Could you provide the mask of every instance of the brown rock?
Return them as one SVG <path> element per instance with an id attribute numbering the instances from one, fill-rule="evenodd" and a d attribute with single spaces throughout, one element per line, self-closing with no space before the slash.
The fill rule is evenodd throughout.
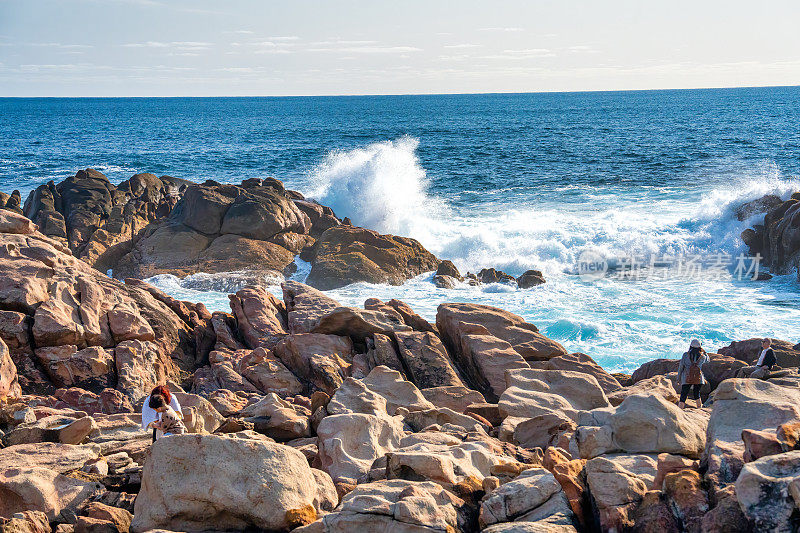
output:
<path id="1" fill-rule="evenodd" d="M 463 278 L 455 265 L 449 260 L 442 260 L 439 264 L 436 270 L 435 274 L 438 275 L 448 276 L 458 280 L 462 282 Z"/>
<path id="2" fill-rule="evenodd" d="M 747 429 L 742 430 L 742 437 L 745 447 L 743 458 L 744 462 L 747 463 L 761 458 L 766 456 L 784 453 L 781 444 L 775 432 L 768 430 L 762 431 Z"/>
<path id="3" fill-rule="evenodd" d="M 747 533 L 753 530 L 752 524 L 743 513 L 736 497 L 734 485 L 730 485 L 717 492 L 717 502 L 715 506 L 705 514 L 702 520 L 702 529 L 703 533 Z"/>
<path id="4" fill-rule="evenodd" d="M 411 277 L 436 269 L 438 261 L 414 239 L 389 235 L 381 235 L 374 231 L 352 226 L 337 226 L 326 230 L 319 238 L 315 246 L 316 252 L 307 281 L 310 285 L 326 290 L 340 287 L 357 282 L 401 284 Z"/>
<path id="5" fill-rule="evenodd" d="M 394 335 L 399 351 L 400 357 L 409 374 L 408 378 L 421 389 L 448 386 L 459 386 L 463 385 L 451 363 L 445 347 L 436 335 L 430 332 L 406 332 L 396 331 Z"/>
<path id="6" fill-rule="evenodd" d="M 641 501 L 633 514 L 633 522 L 631 531 L 638 533 L 678 533 L 682 531 L 678 521 L 673 514 L 667 501 L 663 494 L 659 491 L 648 491 L 643 496 Z"/>
<path id="7" fill-rule="evenodd" d="M 349 338 L 323 334 L 310 333 L 304 334 L 288 335 L 275 346 L 274 353 L 295 375 L 310 383 L 316 388 L 332 395 L 347 375 L 347 369 L 352 361 L 353 345 Z"/>
<path id="8" fill-rule="evenodd" d="M 491 306 L 463 303 L 442 304 L 437 312 L 437 326 L 447 346 L 457 346 L 456 340 L 459 336 L 455 334 L 458 323 L 482 324 L 490 334 L 511 344 L 514 349 L 526 360 L 543 360 L 568 353 L 561 345 L 539 333 L 537 328 L 520 317 L 506 311 Z"/>
<path id="9" fill-rule="evenodd" d="M 798 445 L 800 442 L 800 422 L 792 422 L 790 423 L 781 424 L 777 429 L 776 436 L 781 445 L 783 451 L 785 452 L 797 449 Z"/>
<path id="10" fill-rule="evenodd" d="M 91 502 L 84 508 L 83 513 L 87 516 L 95 519 L 104 520 L 113 523 L 118 533 L 127 533 L 130 529 L 130 525 L 133 518 L 132 514 L 124 509 L 114 507 L 97 502 Z"/>
<path id="11" fill-rule="evenodd" d="M 288 317 L 287 322 L 289 333 L 309 333 L 318 322 L 318 318 L 341 306 L 338 302 L 320 291 L 309 286 L 292 280 L 287 280 L 282 285 L 283 297 Z"/>
<path id="12" fill-rule="evenodd" d="M 448 309 L 440 305 L 437 317 L 437 323 L 442 330 L 443 335 L 460 367 L 465 373 L 470 383 L 491 400 L 496 400 L 506 388 L 505 371 L 509 369 L 528 368 L 528 364 L 518 352 L 507 342 L 494 336 L 482 325 L 448 320 Z"/>
<path id="13" fill-rule="evenodd" d="M 761 338 L 747 339 L 749 340 L 731 342 L 731 344 L 718 350 L 719 353 L 745 362 L 749 364 L 754 364 L 759 356 L 761 351 Z M 796 367 L 800 366 L 800 350 L 795 349 L 795 343 L 777 339 L 772 339 L 772 343 L 771 347 L 775 354 L 777 360 L 777 364 L 782 367 Z"/>
<path id="14" fill-rule="evenodd" d="M 262 288 L 246 288 L 239 291 L 234 295 L 229 295 L 232 311 L 236 318 L 239 327 L 239 331 L 246 343 L 252 348 L 260 346 L 270 349 L 288 333 L 284 316 L 282 303 Z"/>
<path id="15" fill-rule="evenodd" d="M 690 470 L 684 470 L 675 473 L 667 474 L 664 479 L 664 493 L 681 525 L 683 531 L 699 533 L 702 529 L 703 518 L 709 509 L 709 502 L 705 491 L 702 486 L 702 479 L 696 471 Z"/>
<path id="16" fill-rule="evenodd" d="M 595 377 L 603 390 L 608 393 L 618 390 L 621 386 L 618 381 L 595 362 L 590 356 L 580 353 L 573 353 L 550 358 L 545 364 L 538 367 L 550 370 L 557 370 L 574 371 L 589 374 Z"/>
<path id="17" fill-rule="evenodd" d="M 392 299 L 385 303 L 375 297 L 365 300 L 364 309 L 381 311 L 388 314 L 396 313 L 402 320 L 407 325 L 416 331 L 425 331 L 436 332 L 436 328 L 427 321 L 413 311 L 413 309 L 405 303 L 396 299 Z"/>
<path id="18" fill-rule="evenodd" d="M 525 289 L 545 283 L 545 280 L 541 271 L 535 270 L 528 270 L 516 279 L 517 283 L 520 288 Z"/>
<path id="19" fill-rule="evenodd" d="M 10 355 L 8 348 L 3 340 L 0 340 L 0 401 L 12 398 L 18 398 L 21 394 L 21 389 L 17 377 L 17 369 Z"/>
<path id="20" fill-rule="evenodd" d="M 446 407 L 460 413 L 464 413 L 471 404 L 482 403 L 486 401 L 482 394 L 477 391 L 461 386 L 449 386 L 425 388 L 421 389 L 423 396 L 434 405 L 442 407 Z"/>

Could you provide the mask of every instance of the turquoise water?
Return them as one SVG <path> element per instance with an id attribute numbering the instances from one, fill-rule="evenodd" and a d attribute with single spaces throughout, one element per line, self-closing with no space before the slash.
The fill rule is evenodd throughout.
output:
<path id="1" fill-rule="evenodd" d="M 97 167 L 116 182 L 145 171 L 196 180 L 239 181 L 247 177 L 272 175 L 366 227 L 415 237 L 439 257 L 452 259 L 463 271 L 493 266 L 516 275 L 531 267 L 543 270 L 549 283 L 524 291 L 500 285 L 437 290 L 424 275 L 400 287 L 353 285 L 330 293 L 345 304 L 360 305 L 366 297 L 401 298 L 430 319 L 443 301 L 471 301 L 500 306 L 524 316 L 570 349 L 589 353 L 608 369 L 629 371 L 653 357 L 678 357 L 692 336 L 702 338 L 711 349 L 751 336 L 772 336 L 800 342 L 800 288 L 795 276 L 780 276 L 768 282 L 679 276 L 676 268 L 658 270 L 660 279 L 584 281 L 575 272 L 579 253 L 589 247 L 605 255 L 655 257 L 742 253 L 739 232 L 759 218 L 739 223 L 732 214 L 736 205 L 769 192 L 786 196 L 800 187 L 800 88 L 498 95 L 195 99 L 0 99 L 0 190 L 20 189 L 24 194 L 46 179 L 60 180 L 80 168 Z M 191 290 L 175 278 L 163 277 L 153 281 L 173 294 L 204 301 L 212 308 L 227 309 L 227 298 L 221 293 Z"/>

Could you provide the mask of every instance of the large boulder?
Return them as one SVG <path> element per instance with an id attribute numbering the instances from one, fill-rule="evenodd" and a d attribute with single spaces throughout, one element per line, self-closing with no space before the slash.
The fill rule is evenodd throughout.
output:
<path id="1" fill-rule="evenodd" d="M 779 203 L 773 198 L 761 198 L 765 201 L 755 209 L 752 202 L 739 207 L 742 215 L 770 207 L 764 217 L 763 224 L 756 224 L 754 228 L 745 230 L 742 234 L 742 239 L 748 247 L 751 257 L 760 254 L 763 259 L 763 265 L 770 269 L 773 273 L 787 274 L 798 269 L 800 265 L 800 213 L 800 194 L 796 193 L 787 200 Z"/>
<path id="2" fill-rule="evenodd" d="M 742 440 L 743 429 L 760 430 L 772 430 L 784 423 L 800 421 L 800 392 L 795 388 L 784 387 L 761 380 L 747 379 L 727 379 L 711 394 L 712 408 L 708 426 L 706 449 L 703 456 L 708 465 L 707 480 L 715 490 L 735 481 L 744 465 L 745 446 Z"/>
<path id="3" fill-rule="evenodd" d="M 594 376 L 601 387 L 607 394 L 621 388 L 620 382 L 601 367 L 588 355 L 581 353 L 572 353 L 553 357 L 544 362 L 535 363 L 531 366 L 548 370 L 565 370 L 585 373 Z"/>
<path id="4" fill-rule="evenodd" d="M 788 532 L 797 530 L 796 520 L 792 516 L 800 505 L 800 451 L 789 452 L 765 457 L 747 464 L 743 467 L 736 481 L 735 492 L 742 510 L 747 517 L 752 520 L 758 531 Z"/>
<path id="5" fill-rule="evenodd" d="M 449 344 L 456 360 L 472 385 L 491 400 L 496 400 L 506 388 L 505 371 L 510 369 L 529 368 L 528 364 L 510 343 L 491 334 L 483 325 L 451 320 L 452 312 L 450 307 L 440 305 L 437 315 L 437 324 L 444 338 Z"/>
<path id="6" fill-rule="evenodd" d="M 0 516 L 10 517 L 16 513 L 27 511 L 39 511 L 45 513 L 50 521 L 54 521 L 63 512 L 68 510 L 74 513 L 82 503 L 105 490 L 100 483 L 73 478 L 50 469 L 41 467 L 20 467 L 0 470 Z"/>
<path id="7" fill-rule="evenodd" d="M 341 306 L 338 302 L 316 289 L 302 283 L 287 279 L 281 286 L 287 315 L 287 325 L 290 333 L 309 333 L 315 325 L 319 322 L 319 318 Z"/>
<path id="8" fill-rule="evenodd" d="M 634 514 L 642 499 L 652 485 L 656 472 L 657 461 L 654 456 L 644 455 L 608 455 L 589 460 L 586 464 L 586 477 L 595 513 L 595 518 L 602 531 L 624 531 L 634 526 Z"/>
<path id="9" fill-rule="evenodd" d="M 347 337 L 312 333 L 288 335 L 275 346 L 274 353 L 292 373 L 308 383 L 313 387 L 332 395 L 347 375 L 347 370 L 352 362 L 353 342 Z"/>
<path id="10" fill-rule="evenodd" d="M 638 394 L 627 397 L 606 419 L 602 426 L 579 426 L 575 435 L 582 458 L 588 458 L 615 451 L 650 454 L 665 453 L 678 454 L 698 459 L 705 448 L 709 413 L 704 410 L 683 410 L 656 394 Z M 605 434 L 608 438 L 607 448 L 597 441 L 598 434 Z"/>
<path id="11" fill-rule="evenodd" d="M 520 369 L 507 371 L 507 388 L 500 398 L 498 403 L 501 414 L 508 417 L 530 418 L 554 412 L 562 414 L 574 420 L 578 420 L 579 412 L 610 406 L 607 398 L 594 377 L 590 375 L 571 371 L 542 370 L 534 369 Z"/>
<path id="12" fill-rule="evenodd" d="M 411 238 L 383 235 L 367 229 L 350 226 L 336 226 L 325 231 L 319 238 L 315 246 L 315 254 L 307 281 L 311 285 L 324 290 L 334 289 L 357 282 L 401 284 L 410 278 L 437 268 L 438 260 L 417 241 Z"/>
<path id="13" fill-rule="evenodd" d="M 249 287 L 240 290 L 234 295 L 229 295 L 231 308 L 235 317 L 240 334 L 249 347 L 254 348 L 261 346 L 270 349 L 288 333 L 282 303 L 261 287 Z"/>
<path id="14" fill-rule="evenodd" d="M 569 353 L 560 344 L 542 335 L 534 325 L 526 322 L 523 318 L 502 309 L 484 305 L 467 303 L 450 303 L 440 305 L 437 314 L 437 327 L 442 335 L 443 341 L 449 346 L 454 349 L 459 346 L 459 328 L 461 323 L 482 325 L 492 335 L 509 343 L 525 360 L 544 360 Z"/>
<path id="15" fill-rule="evenodd" d="M 319 453 L 318 457 L 320 461 L 322 469 L 329 473 L 334 480 L 344 478 L 356 480 L 368 474 L 375 460 L 400 447 L 400 443 L 404 436 L 402 420 L 398 417 L 358 413 L 328 415 L 321 422 L 317 428 Z"/>
<path id="16" fill-rule="evenodd" d="M 378 366 L 373 369 L 363 381 L 364 385 L 382 397 L 386 400 L 388 413 L 394 415 L 399 406 L 411 411 L 424 410 L 433 408 L 434 404 L 427 400 L 421 391 L 411 382 L 404 380 L 401 373 L 384 366 Z"/>
<path id="17" fill-rule="evenodd" d="M 542 514 L 554 514 L 559 511 L 572 518 L 572 512 L 560 484 L 551 473 L 542 468 L 533 468 L 524 471 L 514 480 L 502 485 L 497 489 L 486 495 L 485 499 L 481 502 L 479 520 L 480 525 L 484 527 L 497 523 L 516 521 L 525 522 L 532 521 L 530 515 L 540 508 L 547 505 L 552 498 L 553 512 Z M 535 520 L 545 518 L 541 516 Z"/>
<path id="18" fill-rule="evenodd" d="M 311 522 L 335 505 L 336 497 L 332 484 L 311 469 L 302 453 L 290 447 L 259 440 L 188 434 L 160 439 L 153 445 L 143 470 L 141 491 L 136 499 L 132 531 L 141 532 L 153 529 L 166 529 L 174 531 L 209 530 L 241 530 L 250 527 L 268 530 L 287 530 Z"/>
<path id="19" fill-rule="evenodd" d="M 362 484 L 343 497 L 340 506 L 334 512 L 307 526 L 295 530 L 296 533 L 347 533 L 355 531 L 380 531 L 397 533 L 450 532 L 467 530 L 467 514 L 465 502 L 437 484 L 429 481 L 412 481 L 395 479 Z"/>
<path id="20" fill-rule="evenodd" d="M 13 312 L 4 314 L 2 339 L 14 345 L 18 370 L 25 372 L 25 379 L 18 379 L 19 383 L 32 388 L 22 392 L 39 392 L 50 379 L 58 386 L 82 385 L 98 392 L 109 386 L 117 386 L 136 400 L 158 382 L 175 377 L 180 369 L 192 371 L 196 363 L 196 344 L 193 328 L 201 319 L 179 314 L 143 287 L 123 284 L 106 276 L 70 254 L 66 247 L 37 232 L 32 234 L 0 233 L 0 261 L 4 274 L 0 284 L 0 306 Z M 38 372 L 41 367 L 50 375 Z"/>

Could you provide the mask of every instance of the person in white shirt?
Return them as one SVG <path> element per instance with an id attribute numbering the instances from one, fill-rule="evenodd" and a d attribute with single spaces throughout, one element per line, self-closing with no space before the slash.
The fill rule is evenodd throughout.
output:
<path id="1" fill-rule="evenodd" d="M 145 400 L 142 409 L 142 421 L 141 425 L 142 429 L 153 429 L 153 443 L 159 435 L 160 430 L 152 425 L 161 419 L 161 414 L 154 408 L 161 403 L 154 399 L 157 397 L 163 398 L 164 403 L 168 405 L 180 416 L 182 412 L 180 404 L 175 396 L 171 394 L 167 387 L 163 385 L 156 386 L 149 396 Z"/>

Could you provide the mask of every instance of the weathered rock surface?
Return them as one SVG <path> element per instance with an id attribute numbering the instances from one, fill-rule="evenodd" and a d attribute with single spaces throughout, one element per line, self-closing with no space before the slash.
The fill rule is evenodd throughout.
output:
<path id="1" fill-rule="evenodd" d="M 743 216 L 768 209 L 765 214 L 763 224 L 758 224 L 742 233 L 742 239 L 749 248 L 750 256 L 760 254 L 764 259 L 763 264 L 776 274 L 787 274 L 798 269 L 800 253 L 800 195 L 794 194 L 790 199 L 777 203 L 776 198 L 764 197 L 757 201 L 742 205 L 737 213 Z"/>
<path id="2" fill-rule="evenodd" d="M 576 372 L 566 371 L 527 369 L 507 371 L 507 381 L 508 387 L 501 396 L 498 403 L 501 413 L 508 417 L 531 418 L 541 415 L 555 412 L 577 421 L 579 411 L 590 410 L 609 406 L 606 396 L 593 376 Z"/>
<path id="3" fill-rule="evenodd" d="M 597 427 L 580 425 L 575 433 L 581 457 L 586 458 L 617 451 L 652 454 L 663 453 L 678 454 L 698 459 L 705 448 L 709 413 L 704 410 L 682 410 L 674 404 L 655 394 L 638 394 L 627 397 L 611 414 L 602 413 L 607 417 L 604 424 Z M 598 435 L 603 435 L 603 439 L 598 440 Z"/>
<path id="4" fill-rule="evenodd" d="M 0 401 L 10 398 L 18 398 L 21 394 L 21 388 L 18 381 L 16 365 L 12 359 L 8 348 L 1 338 L 0 341 Z"/>
<path id="5" fill-rule="evenodd" d="M 707 479 L 715 489 L 736 481 L 744 464 L 744 444 L 742 440 L 743 429 L 764 430 L 773 430 L 781 424 L 800 421 L 800 395 L 796 389 L 776 385 L 762 380 L 746 379 L 730 379 L 723 382 L 712 394 L 713 403 L 707 433 L 707 442 L 704 457 L 708 465 Z"/>
<path id="6" fill-rule="evenodd" d="M 79 384 L 99 391 L 108 386 L 115 386 L 136 400 L 158 382 L 176 375 L 179 369 L 192 370 L 196 363 L 196 344 L 191 324 L 146 290 L 112 280 L 71 255 L 62 245 L 35 231 L 29 234 L 0 233 L 4 278 L 0 286 L 0 305 L 25 317 L 10 317 L 12 324 L 29 323 L 30 336 L 10 328 L 3 338 L 14 344 L 16 367 L 35 372 L 33 377 L 22 381 L 32 389 L 24 392 L 39 392 L 43 381 L 65 386 Z M 44 368 L 48 374 L 35 375 L 36 368 Z"/>
<path id="7" fill-rule="evenodd" d="M 719 353 L 743 361 L 748 364 L 755 364 L 762 350 L 761 343 L 763 339 L 759 338 L 755 338 L 742 341 L 736 341 L 725 347 L 718 349 Z M 800 350 L 795 347 L 796 343 L 773 338 L 771 347 L 775 354 L 778 365 L 782 367 L 796 367 L 800 366 Z"/>
<path id="8" fill-rule="evenodd" d="M 800 451 L 793 451 L 763 458 L 747 464 L 743 467 L 736 481 L 735 492 L 742 510 L 747 517 L 752 520 L 759 531 L 789 532 L 797 529 L 796 520 L 792 520 L 792 514 L 796 512 L 800 498 Z"/>
<path id="9" fill-rule="evenodd" d="M 316 243 L 312 268 L 307 279 L 308 283 L 323 290 L 333 289 L 357 282 L 400 284 L 412 277 L 437 268 L 438 260 L 417 241 L 411 238 L 382 235 L 367 229 L 350 226 L 337 226 L 324 231 Z"/>
<path id="10" fill-rule="evenodd" d="M 332 508 L 337 498 L 332 485 L 321 485 L 302 453 L 289 447 L 254 439 L 238 439 L 209 435 L 177 435 L 159 440 L 153 445 L 143 471 L 142 488 L 136 500 L 132 531 L 141 532 L 153 529 L 166 529 L 174 531 L 242 529 L 253 527 L 269 530 L 283 530 L 313 522 L 317 516 Z"/>
<path id="11" fill-rule="evenodd" d="M 298 533 L 345 533 L 355 531 L 381 531 L 403 533 L 441 532 L 464 531 L 466 524 L 464 508 L 465 502 L 435 483 L 403 480 L 388 480 L 358 485 L 354 490 L 345 496 L 336 511 L 305 527 L 294 530 Z"/>
<path id="12" fill-rule="evenodd" d="M 523 318 L 498 308 L 484 305 L 464 303 L 443 304 L 437 312 L 437 327 L 441 333 L 444 341 L 448 346 L 456 347 L 459 336 L 452 325 L 460 322 L 481 325 L 492 335 L 509 343 L 525 360 L 544 360 L 557 356 L 567 354 L 567 350 L 556 342 L 542 335 L 534 325 L 526 322 Z"/>

